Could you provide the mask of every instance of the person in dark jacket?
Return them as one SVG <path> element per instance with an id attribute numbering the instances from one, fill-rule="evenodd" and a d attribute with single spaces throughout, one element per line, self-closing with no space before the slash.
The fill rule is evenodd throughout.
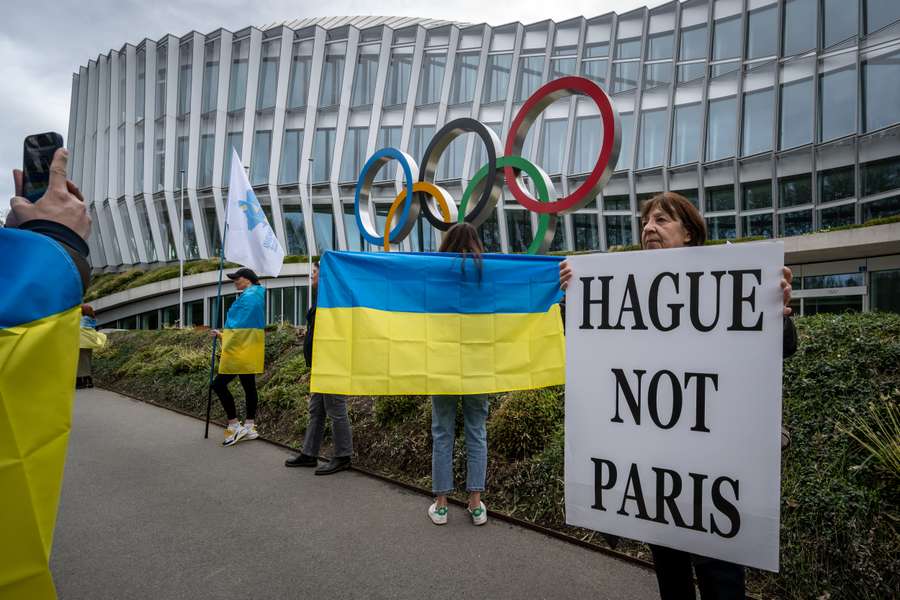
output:
<path id="1" fill-rule="evenodd" d="M 350 468 L 352 452 L 352 433 L 347 411 L 346 397 L 338 395 L 311 393 L 309 399 L 309 420 L 301 453 L 285 461 L 286 467 L 317 467 L 318 463 L 317 459 L 324 434 L 326 416 L 331 418 L 334 447 L 333 457 L 328 463 L 316 469 L 315 475 L 328 475 Z M 313 345 L 319 270 L 318 264 L 313 264 L 310 276 L 310 281 L 312 288 L 312 305 L 307 313 L 307 329 L 304 341 L 304 358 L 311 369 L 313 362 Z"/>
<path id="2" fill-rule="evenodd" d="M 685 551 L 649 544 L 653 556 L 661 600 L 679 600 L 695 598 L 694 577 L 695 573 L 702 600 L 743 600 L 745 596 L 745 570 L 743 566 L 717 559 L 695 555 Z M 641 249 L 658 249 L 705 245 L 707 234 L 705 221 L 697 209 L 686 199 L 680 195 L 669 192 L 654 196 L 641 207 Z M 792 274 L 790 268 L 784 267 L 781 285 L 783 293 L 783 358 L 788 357 L 797 350 L 797 334 L 790 315 L 790 307 Z M 560 264 L 560 284 L 564 290 L 572 276 L 571 267 L 565 261 Z M 786 432 L 782 432 L 782 448 L 786 445 Z"/>

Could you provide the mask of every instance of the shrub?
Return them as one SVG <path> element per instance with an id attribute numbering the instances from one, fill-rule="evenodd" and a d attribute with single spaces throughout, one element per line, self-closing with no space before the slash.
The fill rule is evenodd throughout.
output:
<path id="1" fill-rule="evenodd" d="M 374 411 L 376 422 L 384 426 L 400 424 L 414 419 L 422 414 L 423 407 L 427 406 L 430 410 L 430 399 L 425 396 L 382 396 L 376 398 L 374 402 Z"/>
<path id="2" fill-rule="evenodd" d="M 514 392 L 501 396 L 499 406 L 494 410 L 488 426 L 488 437 L 490 448 L 509 459 L 520 459 L 542 451 L 546 441 L 563 417 L 563 387 L 553 387 L 543 389 Z"/>

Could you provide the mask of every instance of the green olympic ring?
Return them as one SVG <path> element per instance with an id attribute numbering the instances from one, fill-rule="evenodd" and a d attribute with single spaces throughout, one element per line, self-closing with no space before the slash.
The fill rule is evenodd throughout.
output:
<path id="1" fill-rule="evenodd" d="M 534 183 L 539 201 L 546 203 L 550 201 L 552 183 L 548 176 L 536 165 L 520 156 L 504 156 L 496 158 L 496 168 L 499 170 L 505 167 L 509 167 L 526 173 Z M 538 227 L 533 239 L 527 250 L 527 254 L 539 254 L 546 251 L 552 241 L 556 224 L 556 213 L 540 213 L 538 220 Z M 471 179 L 462 196 L 458 211 L 458 222 L 463 223 L 470 198 L 479 188 L 488 173 L 490 165 L 489 163 L 481 167 Z"/>

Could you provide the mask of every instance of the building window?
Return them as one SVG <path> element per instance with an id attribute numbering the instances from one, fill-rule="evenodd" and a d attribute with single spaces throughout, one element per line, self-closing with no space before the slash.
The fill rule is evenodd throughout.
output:
<path id="1" fill-rule="evenodd" d="M 125 141 L 125 126 L 124 123 L 118 127 L 117 134 L 117 151 L 118 155 L 117 170 L 117 182 L 118 188 L 117 195 L 121 196 L 125 194 L 125 172 L 126 168 L 125 161 L 126 146 Z"/>
<path id="2" fill-rule="evenodd" d="M 360 232 L 356 220 L 354 204 L 344 204 L 344 211 L 343 218 L 346 236 L 347 236 L 347 249 L 351 251 L 364 251 L 366 248 L 365 241 Z"/>
<path id="3" fill-rule="evenodd" d="M 605 59 L 599 59 L 597 60 L 584 60 L 582 63 L 582 75 L 587 78 L 592 80 L 601 86 L 605 86 L 608 66 L 608 61 Z"/>
<path id="4" fill-rule="evenodd" d="M 357 179 L 366 159 L 366 150 L 368 135 L 368 128 L 363 127 L 361 128 L 349 128 L 346 135 L 342 158 L 340 180 L 344 182 L 355 182 Z"/>
<path id="5" fill-rule="evenodd" d="M 134 165 L 134 193 L 137 194 L 143 192 L 144 182 L 144 129 L 142 125 L 135 128 L 135 142 Z"/>
<path id="6" fill-rule="evenodd" d="M 671 59 L 673 55 L 673 44 L 674 34 L 671 32 L 650 35 L 648 41 L 648 55 L 647 60 Z"/>
<path id="7" fill-rule="evenodd" d="M 207 205 L 203 210 L 203 214 L 205 226 L 205 230 L 210 246 L 211 256 L 217 256 L 220 254 L 222 248 L 221 243 L 221 237 L 218 224 L 218 219 L 215 207 Z"/>
<path id="8" fill-rule="evenodd" d="M 495 54 L 488 56 L 487 65 L 487 71 L 482 98 L 483 103 L 490 103 L 505 100 L 509 82 L 512 63 L 512 54 Z"/>
<path id="9" fill-rule="evenodd" d="M 855 208 L 853 203 L 833 207 L 819 210 L 819 220 L 821 229 L 827 229 L 855 224 Z"/>
<path id="10" fill-rule="evenodd" d="M 869 196 L 889 191 L 900 188 L 900 159 L 895 157 L 866 163 L 861 165 L 861 190 L 863 196 Z"/>
<path id="11" fill-rule="evenodd" d="M 742 155 L 747 156 L 772 150 L 773 109 L 774 105 L 774 92 L 772 88 L 763 90 L 745 93 L 744 98 Z"/>
<path id="12" fill-rule="evenodd" d="M 870 278 L 870 301 L 871 309 L 877 311 L 888 311 L 900 313 L 900 270 L 890 270 L 886 271 L 876 271 L 871 273 Z"/>
<path id="13" fill-rule="evenodd" d="M 702 107 L 700 103 L 685 105 L 675 106 L 674 131 L 672 143 L 671 165 L 677 165 L 698 161 L 699 139 L 697 132 L 701 131 Z"/>
<path id="14" fill-rule="evenodd" d="M 882 128 L 900 121 L 900 51 L 893 52 L 869 58 L 863 62 L 863 90 L 864 96 L 863 111 L 863 122 L 865 131 L 873 131 Z"/>
<path id="15" fill-rule="evenodd" d="M 706 188 L 706 212 L 717 212 L 734 210 L 735 206 L 735 202 L 734 185 L 728 185 Z"/>
<path id="16" fill-rule="evenodd" d="M 474 98 L 477 75 L 480 59 L 479 53 L 465 53 L 457 55 L 455 63 L 450 101 L 451 104 L 457 104 L 471 102 Z"/>
<path id="17" fill-rule="evenodd" d="M 262 59 L 260 64 L 258 88 L 257 93 L 257 110 L 263 111 L 274 108 L 275 104 L 277 85 L 279 57 L 281 44 L 280 39 L 276 39 L 265 42 L 262 46 Z"/>
<path id="18" fill-rule="evenodd" d="M 135 201 L 135 209 L 137 214 L 139 227 L 146 256 L 149 262 L 156 262 L 156 250 L 152 235 L 149 217 L 146 206 L 143 200 Z"/>
<path id="19" fill-rule="evenodd" d="M 162 191 L 164 186 L 165 169 L 165 141 L 162 136 L 162 132 L 158 132 L 158 136 L 155 140 L 154 155 L 154 192 Z"/>
<path id="20" fill-rule="evenodd" d="M 311 179 L 313 183 L 323 183 L 328 181 L 331 176 L 331 163 L 333 159 L 335 135 L 335 129 L 331 128 L 320 128 L 315 130 L 315 136 L 313 142 L 312 155 L 313 159 Z"/>
<path id="21" fill-rule="evenodd" d="M 779 214 L 780 224 L 780 232 L 782 237 L 794 236 L 804 234 L 812 231 L 812 210 L 800 211 L 786 213 Z"/>
<path id="22" fill-rule="evenodd" d="M 167 46 L 163 45 L 157 47 L 156 80 L 155 119 L 159 119 L 165 112 L 166 104 L 166 86 L 167 64 Z"/>
<path id="23" fill-rule="evenodd" d="M 713 60 L 719 60 L 740 57 L 740 34 L 741 16 L 737 15 L 728 18 L 715 21 L 713 35 Z"/>
<path id="24" fill-rule="evenodd" d="M 177 138 L 176 153 L 176 158 L 175 189 L 182 189 L 182 181 L 186 181 L 187 176 L 188 150 L 188 136 L 181 136 Z"/>
<path id="25" fill-rule="evenodd" d="M 621 141 L 619 157 L 616 166 L 616 170 L 630 169 L 632 165 L 632 148 L 634 117 L 633 113 L 620 114 Z"/>
<path id="26" fill-rule="evenodd" d="M 779 178 L 779 205 L 782 209 L 812 203 L 811 177 L 808 173 L 803 175 Z"/>
<path id="27" fill-rule="evenodd" d="M 213 170 L 214 146 L 214 134 L 203 134 L 200 139 L 199 176 L 198 188 L 204 188 L 212 186 Z"/>
<path id="28" fill-rule="evenodd" d="M 600 58 L 607 58 L 609 55 L 609 46 L 608 42 L 597 42 L 593 43 L 585 43 L 584 56 L 585 59 Z"/>
<path id="29" fill-rule="evenodd" d="M 143 49 L 136 52 L 136 75 L 135 108 L 135 119 L 138 123 L 143 120 L 145 115 L 146 75 L 146 55 Z"/>
<path id="30" fill-rule="evenodd" d="M 404 47 L 393 49 L 388 71 L 384 102 L 385 106 L 393 106 L 405 103 L 409 89 L 412 61 L 412 47 Z"/>
<path id="31" fill-rule="evenodd" d="M 573 230 L 575 247 L 575 251 L 596 250 L 600 249 L 600 241 L 598 229 L 598 216 L 594 213 L 574 213 L 572 217 Z"/>
<path id="32" fill-rule="evenodd" d="M 341 94 L 341 89 L 345 58 L 346 46 L 345 42 L 329 44 L 326 49 L 326 55 L 322 70 L 322 76 L 319 103 L 319 108 L 335 106 L 338 104 Z"/>
<path id="33" fill-rule="evenodd" d="M 761 214 L 742 217 L 743 233 L 743 237 L 754 237 L 773 238 L 773 215 L 770 213 Z"/>
<path id="34" fill-rule="evenodd" d="M 733 156 L 735 155 L 736 115 L 736 109 L 737 101 L 735 97 L 713 100 L 709 101 L 706 158 L 709 162 Z"/>
<path id="35" fill-rule="evenodd" d="M 563 161 L 565 153 L 565 145 L 568 123 L 568 119 L 545 119 L 542 128 L 541 153 L 540 163 L 548 174 L 556 174 L 561 173 Z"/>
<path id="36" fill-rule="evenodd" d="M 358 55 L 351 102 L 351 106 L 357 107 L 371 105 L 374 98 L 374 92 L 377 76 L 379 58 L 380 44 L 360 46 Z"/>
<path id="37" fill-rule="evenodd" d="M 453 139 L 445 149 L 438 164 L 438 179 L 442 180 L 459 179 L 462 174 L 467 138 L 471 136 L 462 135 Z"/>
<path id="38" fill-rule="evenodd" d="M 706 217 L 707 225 L 708 239 L 715 240 L 729 240 L 736 239 L 737 235 L 736 224 L 736 216 L 730 216 Z"/>
<path id="39" fill-rule="evenodd" d="M 672 81 L 672 62 L 668 62 L 653 63 L 645 65 L 643 85 L 643 89 L 649 89 L 663 85 L 669 85 Z"/>
<path id="40" fill-rule="evenodd" d="M 777 51 L 776 44 L 777 29 L 776 25 L 777 5 L 773 4 L 764 8 L 749 12 L 747 24 L 747 43 L 746 54 L 748 59 L 753 59 L 776 55 Z"/>
<path id="41" fill-rule="evenodd" d="M 173 235 L 173 230 L 164 198 L 157 198 L 155 202 L 156 212 L 159 219 L 163 234 L 165 243 L 166 261 L 177 260 L 178 256 Z"/>
<path id="42" fill-rule="evenodd" d="M 290 80 L 287 109 L 294 110 L 302 108 L 306 106 L 307 97 L 306 96 L 309 85 L 311 62 L 312 42 L 308 40 L 303 42 L 294 42 L 292 50 Z"/>
<path id="43" fill-rule="evenodd" d="M 640 71 L 640 63 L 633 60 L 633 62 L 614 63 L 612 77 L 612 93 L 619 93 L 628 91 L 636 88 Z"/>
<path id="44" fill-rule="evenodd" d="M 707 54 L 707 28 L 706 24 L 702 24 L 693 27 L 681 29 L 681 33 L 679 59 L 683 61 L 697 59 L 706 58 Z"/>
<path id="45" fill-rule="evenodd" d="M 633 39 L 618 40 L 616 46 L 616 52 L 615 59 L 635 59 L 640 57 L 640 38 L 631 38 Z"/>
<path id="46" fill-rule="evenodd" d="M 608 215 L 604 217 L 606 229 L 607 243 L 607 247 L 618 246 L 627 246 L 632 244 L 633 240 L 631 226 L 631 217 L 627 215 Z"/>
<path id="47" fill-rule="evenodd" d="M 817 13 L 816 0 L 785 0 L 784 10 L 783 51 L 783 56 L 791 56 L 816 48 L 816 28 L 809 25 L 817 23 Z"/>
<path id="48" fill-rule="evenodd" d="M 893 0 L 864 0 L 865 13 L 866 33 L 871 33 L 879 30 L 897 21 L 900 17 L 900 4 Z"/>
<path id="49" fill-rule="evenodd" d="M 781 85 L 781 110 L 780 149 L 786 149 L 811 143 L 813 135 L 812 109 L 813 91 L 812 79 L 810 78 Z"/>
<path id="50" fill-rule="evenodd" d="M 566 57 L 562 58 L 555 58 L 551 60 L 550 67 L 550 80 L 554 80 L 566 76 L 572 76 L 576 74 L 576 66 L 577 60 L 573 57 Z"/>
<path id="51" fill-rule="evenodd" d="M 630 211 L 630 199 L 629 195 L 625 194 L 623 195 L 612 195 L 603 197 L 603 205 L 605 211 Z"/>
<path id="52" fill-rule="evenodd" d="M 540 87 L 542 80 L 542 72 L 545 58 L 542 54 L 538 56 L 524 56 L 520 58 L 516 96 L 516 100 L 520 102 L 525 100 L 536 90 Z"/>
<path id="53" fill-rule="evenodd" d="M 320 255 L 327 251 L 335 250 L 334 216 L 331 206 L 325 205 L 313 205 L 313 217 L 314 233 L 318 252 Z"/>
<path id="54" fill-rule="evenodd" d="M 822 0 L 822 20 L 821 24 L 823 47 L 827 48 L 845 40 L 858 35 L 858 0 Z"/>
<path id="55" fill-rule="evenodd" d="M 821 111 L 819 117 L 819 141 L 825 141 L 851 134 L 856 132 L 857 90 L 856 67 L 852 65 L 844 68 L 822 73 L 819 78 L 820 88 Z"/>
<path id="56" fill-rule="evenodd" d="M 230 132 L 226 134 L 226 140 L 223 161 L 223 186 L 230 186 L 230 173 L 233 151 L 235 151 L 240 159 L 242 152 L 242 132 Z"/>
<path id="57" fill-rule="evenodd" d="M 219 39 L 205 45 L 205 54 L 202 89 L 201 112 L 206 113 L 215 110 L 217 104 L 219 71 Z"/>
<path id="58" fill-rule="evenodd" d="M 602 126 L 599 117 L 582 117 L 575 120 L 575 125 L 572 167 L 571 172 L 574 174 L 590 172 L 598 158 L 602 140 Z"/>
<path id="59" fill-rule="evenodd" d="M 690 63 L 678 65 L 677 69 L 678 79 L 678 83 L 685 83 L 696 80 L 705 76 L 706 70 L 706 66 L 705 62 L 697 62 L 693 63 Z"/>
<path id="60" fill-rule="evenodd" d="M 531 242 L 530 219 L 528 211 L 516 209 L 507 209 L 505 213 L 507 224 L 509 251 L 513 253 L 522 253 L 526 252 Z"/>
<path id="61" fill-rule="evenodd" d="M 879 200 L 865 203 L 861 205 L 862 211 L 862 222 L 864 223 L 870 220 L 894 216 L 900 214 L 900 196 L 893 196 L 895 197 L 886 198 Z"/>
<path id="62" fill-rule="evenodd" d="M 772 184 L 770 180 L 743 183 L 741 187 L 742 201 L 742 210 L 748 211 L 772 207 Z"/>
<path id="63" fill-rule="evenodd" d="M 303 216 L 300 204 L 283 203 L 282 208 L 287 244 L 287 254 L 292 255 L 307 255 L 307 247 Z"/>
<path id="64" fill-rule="evenodd" d="M 666 138 L 667 108 L 655 110 L 646 110 L 641 112 L 641 137 L 637 168 L 641 169 L 663 165 Z"/>
<path id="65" fill-rule="evenodd" d="M 417 93 L 418 97 L 417 104 L 424 105 L 436 103 L 440 101 L 446 63 L 446 52 L 438 53 L 426 53 L 423 58 L 421 74 L 419 87 Z"/>
<path id="66" fill-rule="evenodd" d="M 192 43 L 181 44 L 179 51 L 178 97 L 177 115 L 182 116 L 190 112 L 191 94 L 192 64 Z"/>
<path id="67" fill-rule="evenodd" d="M 270 162 L 272 134 L 271 130 L 255 131 L 251 161 L 251 170 L 250 177 L 252 186 L 266 184 L 268 180 Z"/>
<path id="68" fill-rule="evenodd" d="M 388 148 L 392 148 L 399 149 L 400 147 L 402 128 L 398 126 L 383 126 L 379 131 L 377 145 L 377 149 Z M 395 173 L 395 168 L 391 168 L 391 162 L 380 169 L 376 176 L 376 181 L 388 181 L 392 179 Z M 420 157 L 414 155 L 414 159 L 418 161 Z"/>
<path id="69" fill-rule="evenodd" d="M 233 42 L 228 105 L 228 111 L 232 112 L 244 109 L 246 101 L 246 90 L 248 70 L 249 46 L 249 39 L 245 39 Z"/>
<path id="70" fill-rule="evenodd" d="M 854 188 L 854 167 L 850 166 L 822 171 L 818 173 L 819 195 L 819 202 L 823 204 L 854 197 L 855 193 Z"/>
<path id="71" fill-rule="evenodd" d="M 279 170 L 278 184 L 282 185 L 298 183 L 299 179 L 299 165 L 303 131 L 299 129 L 290 129 L 285 131 L 280 161 Z"/>

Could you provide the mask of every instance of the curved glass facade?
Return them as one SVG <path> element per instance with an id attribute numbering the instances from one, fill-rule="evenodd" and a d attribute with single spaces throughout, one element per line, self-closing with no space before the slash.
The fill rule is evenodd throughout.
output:
<path id="1" fill-rule="evenodd" d="M 104 268 L 215 256 L 220 247 L 230 150 L 235 147 L 281 242 L 291 255 L 338 249 L 377 251 L 361 239 L 353 215 L 354 180 L 367 157 L 385 145 L 397 146 L 419 160 L 434 131 L 453 118 L 475 117 L 497 131 L 502 141 L 521 102 L 546 81 L 572 73 L 591 78 L 609 91 L 622 119 L 622 150 L 616 172 L 602 194 L 578 213 L 561 218 L 554 250 L 603 250 L 638 239 L 636 212 L 642 201 L 665 189 L 684 194 L 704 212 L 713 238 L 792 236 L 900 213 L 900 13 L 893 2 L 875 0 L 690 0 L 619 14 L 495 27 L 403 18 L 352 17 L 302 20 L 265 27 L 145 40 L 91 60 L 74 74 L 68 138 L 73 178 L 89 200 L 94 227 L 90 243 L 93 266 Z M 597 111 L 590 102 L 570 98 L 551 105 L 531 129 L 522 154 L 548 171 L 559 194 L 575 189 L 591 169 L 603 135 Z M 528 246 L 536 220 L 507 194 L 482 229 L 483 240 L 494 251 L 519 252 Z M 457 200 L 485 155 L 477 139 L 471 133 L 458 138 L 442 155 L 435 177 Z M 401 183 L 391 165 L 376 176 L 373 217 L 381 225 Z M 403 244 L 403 250 L 434 249 L 439 239 L 424 219 Z M 182 193 L 185 236 L 179 235 Z"/>

